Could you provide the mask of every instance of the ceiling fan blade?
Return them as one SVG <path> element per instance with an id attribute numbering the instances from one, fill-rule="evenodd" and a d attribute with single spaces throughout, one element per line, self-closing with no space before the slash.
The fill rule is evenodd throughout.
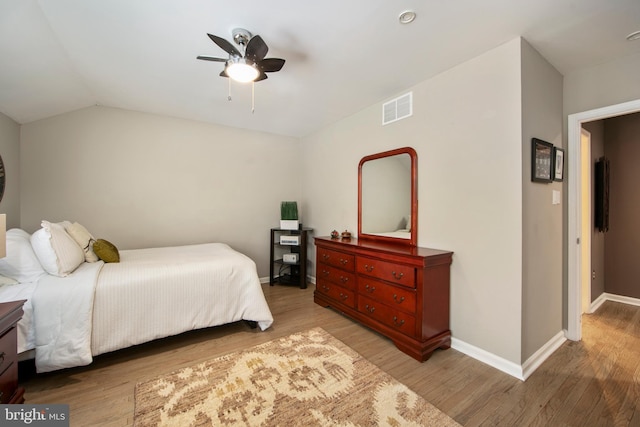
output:
<path id="1" fill-rule="evenodd" d="M 220 62 L 225 62 L 229 60 L 227 59 L 220 58 L 214 57 L 202 56 L 198 56 L 197 59 L 209 61 Z"/>
<path id="2" fill-rule="evenodd" d="M 281 70 L 285 62 L 285 59 L 275 58 L 265 58 L 257 64 L 260 69 L 264 72 L 276 72 Z"/>
<path id="3" fill-rule="evenodd" d="M 268 51 L 268 48 L 266 44 L 260 36 L 256 35 L 251 38 L 247 44 L 245 51 L 245 56 L 255 62 L 258 62 L 264 59 Z"/>
<path id="4" fill-rule="evenodd" d="M 222 72 L 218 75 L 222 77 L 227 77 L 227 78 L 229 77 L 226 71 L 226 67 L 221 71 Z"/>
<path id="5" fill-rule="evenodd" d="M 220 37 L 207 33 L 210 39 L 217 45 L 228 53 L 233 56 L 241 57 L 242 55 L 239 50 L 228 41 Z"/>
<path id="6" fill-rule="evenodd" d="M 266 79 L 269 77 L 263 72 L 261 72 L 257 78 L 253 81 L 256 82 L 261 81 Z"/>

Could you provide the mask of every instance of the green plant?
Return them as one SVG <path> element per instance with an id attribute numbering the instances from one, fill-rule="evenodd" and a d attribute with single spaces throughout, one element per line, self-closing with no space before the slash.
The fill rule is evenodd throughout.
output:
<path id="1" fill-rule="evenodd" d="M 297 202 L 293 201 L 282 201 L 281 204 L 281 220 L 298 220 L 298 215 Z"/>

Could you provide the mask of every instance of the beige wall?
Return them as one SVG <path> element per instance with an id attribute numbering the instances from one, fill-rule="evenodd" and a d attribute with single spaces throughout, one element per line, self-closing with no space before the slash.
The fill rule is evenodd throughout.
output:
<path id="1" fill-rule="evenodd" d="M 565 115 L 588 111 L 629 101 L 640 99 L 640 53 L 588 68 L 579 70 L 564 76 L 564 111 Z"/>
<path id="2" fill-rule="evenodd" d="M 104 238 L 124 249 L 216 241 L 225 242 L 256 260 L 260 277 L 268 276 L 269 228 L 278 226 L 280 201 L 300 199 L 300 184 L 296 178 L 300 173 L 300 153 L 297 139 L 112 108 L 93 107 L 23 125 L 21 140 L 21 226 L 32 233 L 43 219 L 55 221 L 66 219 L 82 223 L 98 238 Z M 301 215 L 304 222 L 305 212 L 302 207 Z"/>
<path id="3" fill-rule="evenodd" d="M 0 112 L 0 156 L 2 156 L 5 169 L 5 192 L 0 204 L 0 213 L 5 213 L 7 216 L 7 229 L 19 227 L 20 223 L 20 182 L 19 178 L 20 172 L 20 126 L 14 121 Z"/>
<path id="4" fill-rule="evenodd" d="M 451 282 L 451 328 L 454 337 L 520 365 L 521 355 L 522 223 L 522 151 L 520 79 L 520 40 L 516 39 L 483 55 L 408 89 L 413 91 L 413 116 L 386 126 L 381 125 L 381 102 L 302 140 L 302 167 L 303 206 L 311 212 L 311 224 L 319 235 L 326 235 L 333 229 L 357 230 L 357 164 L 364 155 L 410 145 L 418 153 L 419 199 L 418 245 L 454 251 Z"/>
<path id="5" fill-rule="evenodd" d="M 563 212 L 565 204 L 564 199 L 560 204 L 552 205 L 552 191 L 563 192 L 563 182 L 541 183 L 531 182 L 531 139 L 535 137 L 551 143 L 556 147 L 564 147 L 562 139 L 562 75 L 523 39 L 522 44 L 522 164 L 523 221 L 522 320 L 522 363 L 562 330 L 563 297 Z"/>
<path id="6" fill-rule="evenodd" d="M 640 192 L 638 188 L 640 173 L 638 166 L 640 159 L 640 112 L 604 120 L 605 154 L 610 162 L 610 204 L 609 231 L 604 234 L 605 246 L 605 291 L 612 294 L 636 298 L 640 298 L 640 284 L 637 279 L 640 275 L 640 264 L 638 257 L 640 250 L 640 225 L 638 221 L 640 210 Z"/>

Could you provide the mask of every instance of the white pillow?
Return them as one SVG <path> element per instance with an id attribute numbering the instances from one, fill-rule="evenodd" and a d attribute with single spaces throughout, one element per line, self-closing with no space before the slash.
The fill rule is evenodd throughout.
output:
<path id="1" fill-rule="evenodd" d="M 0 287 L 4 285 L 10 285 L 17 284 L 20 283 L 16 280 L 12 278 L 6 276 L 0 275 Z"/>
<path id="2" fill-rule="evenodd" d="M 31 237 L 31 244 L 35 253 L 43 267 L 49 274 L 61 277 L 65 277 L 76 269 L 85 259 L 83 250 L 69 234 L 65 230 L 63 225 L 46 221 L 42 221 L 42 228 L 33 233 Z"/>
<path id="3" fill-rule="evenodd" d="M 93 244 L 96 240 L 89 232 L 86 228 L 77 222 L 75 222 L 65 227 L 67 232 L 76 242 L 83 250 L 85 259 L 85 261 L 90 262 L 97 262 L 99 259 L 95 253 L 93 249 Z"/>
<path id="4" fill-rule="evenodd" d="M 15 228 L 6 231 L 6 251 L 7 253 L 5 258 L 0 259 L 0 274 L 15 280 L 21 283 L 35 282 L 42 276 L 46 274 L 35 253 L 30 242 L 30 235 L 25 230 Z"/>

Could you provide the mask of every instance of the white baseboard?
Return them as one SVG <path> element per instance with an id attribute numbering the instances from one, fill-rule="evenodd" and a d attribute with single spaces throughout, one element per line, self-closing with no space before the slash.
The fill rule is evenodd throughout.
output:
<path id="1" fill-rule="evenodd" d="M 561 330 L 521 365 L 507 360 L 487 351 L 452 337 L 452 348 L 463 353 L 468 356 L 495 368 L 516 378 L 524 381 L 549 357 L 566 341 L 565 332 Z"/>
<path id="2" fill-rule="evenodd" d="M 548 342 L 539 349 L 530 357 L 526 360 L 522 366 L 523 370 L 523 379 L 525 380 L 547 359 L 566 341 L 565 331 L 560 331 L 554 336 Z"/>
<path id="3" fill-rule="evenodd" d="M 516 363 L 507 360 L 480 348 L 467 343 L 452 336 L 451 348 L 452 348 L 468 356 L 508 374 L 516 378 L 524 381 L 523 368 Z"/>
<path id="4" fill-rule="evenodd" d="M 603 293 L 594 301 L 592 303 L 590 307 L 590 313 L 594 313 L 605 301 L 609 301 L 622 303 L 636 306 L 640 306 L 640 299 L 636 298 L 618 295 L 607 293 Z"/>
<path id="5" fill-rule="evenodd" d="M 602 304 L 606 301 L 607 301 L 606 293 L 603 293 L 594 301 L 590 305 L 588 314 L 594 313 L 595 311 L 599 309 Z"/>

